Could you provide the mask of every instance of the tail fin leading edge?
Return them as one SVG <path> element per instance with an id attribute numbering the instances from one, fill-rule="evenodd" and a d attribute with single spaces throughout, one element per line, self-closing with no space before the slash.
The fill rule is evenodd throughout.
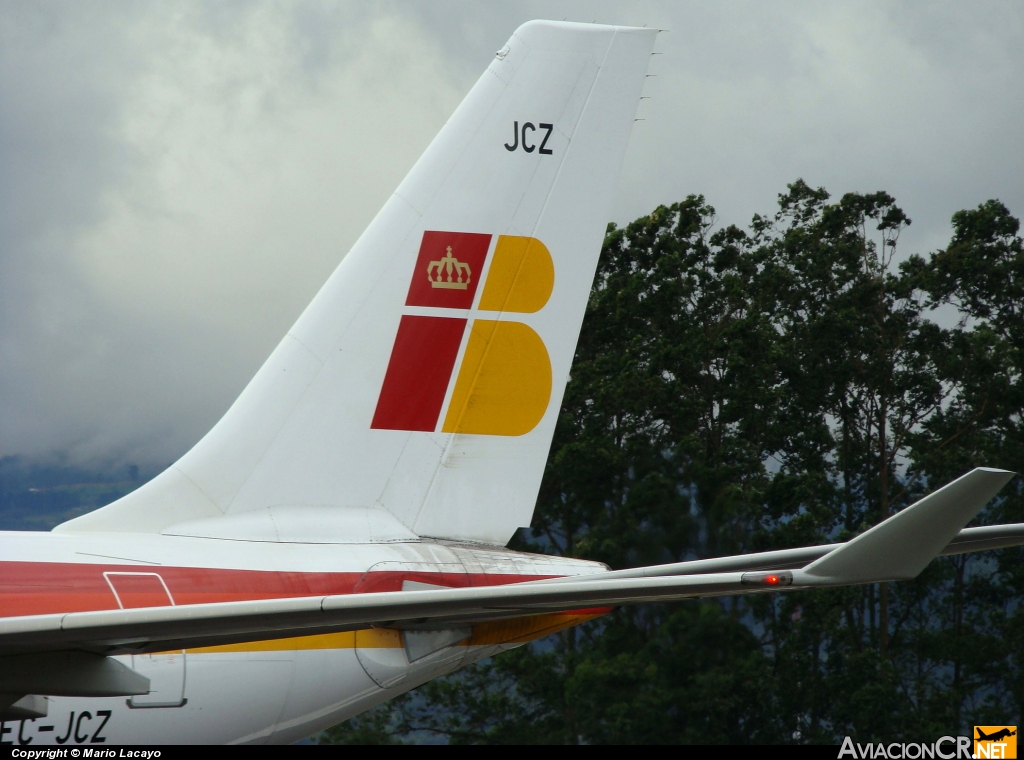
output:
<path id="1" fill-rule="evenodd" d="M 599 254 L 603 233 L 655 38 L 656 30 L 536 21 L 519 28 L 259 372 L 216 426 L 190 451 L 160 476 L 113 504 L 59 526 L 56 530 L 160 532 L 174 523 L 283 506 L 383 507 L 418 535 L 502 544 L 530 521 Z"/>

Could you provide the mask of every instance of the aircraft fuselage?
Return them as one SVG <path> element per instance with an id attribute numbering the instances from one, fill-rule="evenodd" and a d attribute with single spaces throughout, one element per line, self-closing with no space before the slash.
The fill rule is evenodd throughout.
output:
<path id="1" fill-rule="evenodd" d="M 150 694 L 112 697 L 50 696 L 46 717 L 0 722 L 0 743 L 78 745 L 174 743 L 287 743 L 297 741 L 440 675 L 519 644 L 592 617 L 601 611 L 591 610 L 484 623 L 449 631 L 405 631 L 372 629 L 155 653 L 131 653 L 131 643 L 120 642 L 116 659 L 150 679 Z M 598 563 L 524 554 L 495 548 L 428 542 L 326 544 L 247 541 L 136 534 L 62 534 L 1 532 L 0 599 L 5 617 L 292 597 L 407 590 L 411 588 L 493 585 L 604 571 Z"/>

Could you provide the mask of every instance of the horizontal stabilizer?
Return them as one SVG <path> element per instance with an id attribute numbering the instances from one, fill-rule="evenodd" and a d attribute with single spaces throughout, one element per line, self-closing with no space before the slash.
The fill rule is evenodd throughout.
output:
<path id="1" fill-rule="evenodd" d="M 48 713 L 48 701 L 45 696 L 37 695 L 27 695 L 19 697 L 18 694 L 7 694 L 0 692 L 0 721 L 11 721 L 32 720 L 45 717 Z"/>
<path id="2" fill-rule="evenodd" d="M 836 584 L 855 584 L 915 578 L 931 560 L 940 554 L 968 522 L 1016 475 L 1012 472 L 998 469 L 976 468 L 884 521 L 803 569 L 800 582 Z"/>
<path id="3" fill-rule="evenodd" d="M 601 581 L 574 580 L 563 583 L 528 582 L 491 586 L 366 593 L 54 614 L 0 619 L 0 652 L 71 649 L 87 647 L 117 653 L 189 648 L 381 627 L 396 628 L 454 628 L 469 622 L 586 608 L 776 589 L 765 585 L 749 586 L 740 573 Z"/>
<path id="4" fill-rule="evenodd" d="M 679 562 L 631 568 L 586 577 L 590 579 L 605 579 L 648 578 L 665 576 L 795 569 L 804 568 L 812 562 L 844 547 L 846 543 L 835 543 Z M 968 528 L 961 530 L 938 555 L 946 556 L 1007 548 L 1024 545 L 1024 523 L 1016 523 Z M 545 582 L 556 583 L 567 579 L 557 578 Z"/>
<path id="5" fill-rule="evenodd" d="M 38 654 L 28 654 L 0 657 L 0 693 L 90 697 L 125 696 L 147 694 L 151 688 L 149 679 L 116 660 L 104 656 L 82 651 L 61 651 Z"/>
<path id="6" fill-rule="evenodd" d="M 290 598 L 0 618 L 0 654 L 86 649 L 114 654 L 210 646 L 380 627 L 435 632 L 480 622 L 553 612 L 603 608 L 627 604 L 909 579 L 917 576 L 930 560 L 943 553 L 1018 545 L 1024 529 L 1016 525 L 961 530 L 1013 476 L 1013 472 L 978 468 L 914 504 L 847 543 L 834 547 L 809 547 L 765 553 L 756 558 L 723 558 L 708 560 L 732 571 L 659 575 L 629 578 L 614 572 L 595 577 L 525 582 L 494 586 L 416 589 L 410 584 L 401 591 Z M 16 664 L 24 674 L 30 658 L 0 658 L 11 666 L 6 690 L 11 693 L 49 693 L 40 684 L 13 677 Z M 444 637 L 431 634 L 416 638 L 413 655 L 431 650 Z M 764 566 L 789 560 L 807 561 L 819 555 L 802 570 Z M 658 568 L 642 568 L 625 572 L 654 572 Z"/>
<path id="7" fill-rule="evenodd" d="M 1007 548 L 1024 545 L 1024 523 L 1016 523 L 976 527 L 962 530 L 939 555 L 948 556 L 958 554 Z"/>

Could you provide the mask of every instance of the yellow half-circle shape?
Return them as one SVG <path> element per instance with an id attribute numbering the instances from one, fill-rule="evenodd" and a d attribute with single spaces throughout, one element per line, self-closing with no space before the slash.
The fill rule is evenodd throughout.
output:
<path id="1" fill-rule="evenodd" d="M 533 313 L 544 307 L 552 293 L 555 273 L 552 258 L 546 246 L 535 238 L 516 236 L 500 236 L 497 241 L 492 261 L 478 309 L 489 311 Z"/>
<path id="2" fill-rule="evenodd" d="M 543 341 L 533 329 L 523 323 L 476 320 L 473 324 L 463 360 L 442 429 L 446 432 L 491 435 L 518 436 L 530 432 L 540 421 L 547 409 L 551 394 L 552 378 L 550 359 Z"/>

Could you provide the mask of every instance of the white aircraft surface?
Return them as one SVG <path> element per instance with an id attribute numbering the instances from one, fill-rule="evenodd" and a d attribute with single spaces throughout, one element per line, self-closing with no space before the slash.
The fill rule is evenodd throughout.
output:
<path id="1" fill-rule="evenodd" d="M 977 468 L 849 542 L 611 572 L 596 562 L 519 553 L 503 548 L 516 529 L 530 523 L 591 285 L 615 188 L 657 32 L 651 29 L 534 21 L 518 29 L 259 372 L 215 427 L 174 465 L 130 495 L 46 533 L 0 532 L 0 742 L 18 744 L 288 743 L 307 737 L 441 674 L 607 612 L 613 606 L 651 601 L 901 580 L 915 577 L 936 555 L 1024 544 L 1024 524 L 962 530 L 1014 473 Z"/>

